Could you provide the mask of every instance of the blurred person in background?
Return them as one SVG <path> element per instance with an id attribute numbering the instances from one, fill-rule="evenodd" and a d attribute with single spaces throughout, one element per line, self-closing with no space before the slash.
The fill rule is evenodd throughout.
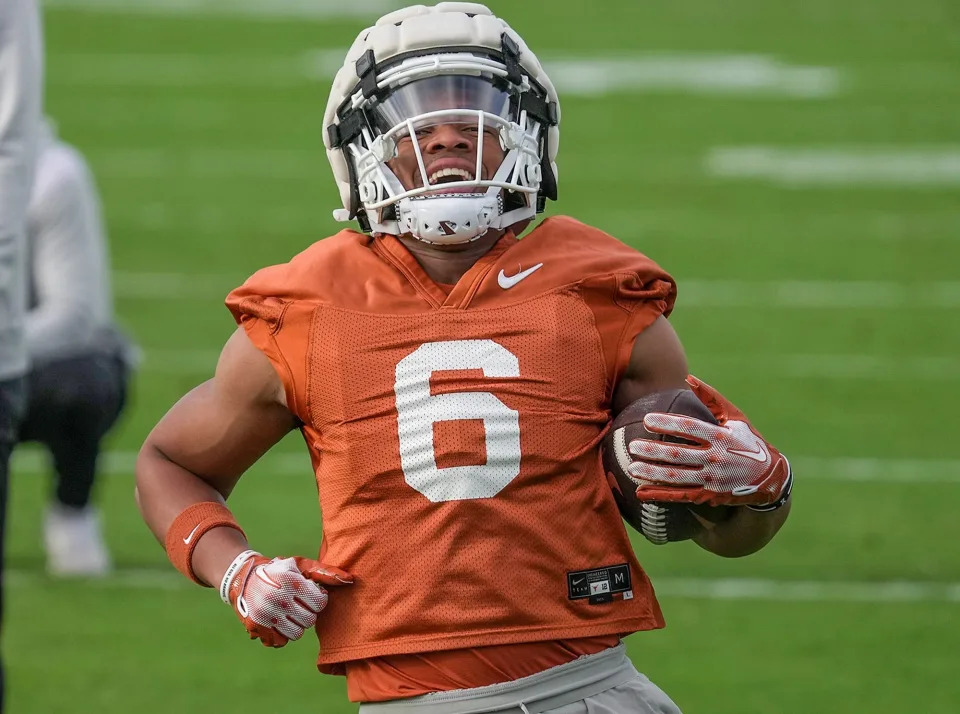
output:
<path id="1" fill-rule="evenodd" d="M 101 576 L 110 570 L 110 557 L 102 536 L 99 514 L 90 503 L 102 439 L 115 423 L 125 405 L 129 376 L 135 358 L 133 346 L 114 323 L 108 252 L 97 190 L 85 159 L 76 149 L 58 138 L 50 121 L 41 122 L 36 175 L 27 217 L 28 307 L 25 322 L 26 345 L 31 365 L 27 380 L 27 408 L 19 433 L 20 442 L 39 442 L 51 453 L 56 485 L 43 521 L 48 573 L 57 576 Z"/>
<path id="2" fill-rule="evenodd" d="M 25 216 L 34 176 L 37 138 L 42 109 L 42 39 L 38 8 L 34 0 L 1 0 L 0 5 L 0 578 L 3 570 L 4 535 L 7 505 L 9 457 L 15 443 L 25 404 L 24 376 L 28 367 L 27 349 L 23 331 L 25 295 Z M 0 710 L 3 706 L 3 673 L 0 667 Z M 0 582 L 0 609 L 2 609 L 2 582 Z"/>
<path id="3" fill-rule="evenodd" d="M 198 584 L 216 587 L 252 637 L 279 648 L 316 625 L 321 673 L 346 675 L 348 695 L 363 714 L 501 712 L 677 713 L 676 704 L 631 664 L 621 637 L 665 624 L 651 585 L 634 553 L 601 464 L 600 445 L 611 418 L 645 395 L 668 389 L 693 390 L 721 423 L 659 413 L 647 427 L 694 441 L 694 446 L 638 438 L 630 444 L 630 474 L 648 500 L 730 507 L 730 518 L 697 534 L 698 545 L 721 556 L 747 555 L 767 545 L 790 511 L 790 466 L 720 394 L 688 376 L 686 356 L 667 318 L 677 295 L 674 280 L 650 259 L 599 230 L 565 216 L 552 216 L 518 239 L 555 191 L 560 114 L 556 89 L 522 38 L 481 4 L 450 2 L 393 11 L 357 37 L 333 83 L 324 120 L 326 145 L 345 207 L 336 214 L 361 225 L 315 243 L 287 263 L 260 270 L 226 299 L 239 328 L 223 347 L 214 377 L 184 396 L 150 433 L 137 458 L 137 500 L 144 518 L 179 571 Z M 245 471 L 290 431 L 300 430 L 312 458 L 324 526 L 318 557 L 271 558 L 254 550 L 225 501 Z M 278 526 L 288 516 L 279 502 L 273 510 Z"/>

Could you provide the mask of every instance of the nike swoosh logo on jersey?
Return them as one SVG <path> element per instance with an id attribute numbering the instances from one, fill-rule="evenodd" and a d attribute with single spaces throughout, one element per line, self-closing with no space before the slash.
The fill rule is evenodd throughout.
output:
<path id="1" fill-rule="evenodd" d="M 189 545 L 194 535 L 200 527 L 199 523 L 189 534 L 186 538 L 183 539 L 184 544 Z"/>
<path id="2" fill-rule="evenodd" d="M 508 277 L 501 269 L 498 275 L 498 283 L 501 288 L 506 290 L 514 286 L 542 267 L 543 267 L 544 263 L 537 263 L 539 264 Z"/>
<path id="3" fill-rule="evenodd" d="M 749 451 L 732 449 L 728 449 L 728 452 L 748 458 L 761 463 L 768 461 L 770 457 L 765 447 L 759 443 L 757 451 Z"/>

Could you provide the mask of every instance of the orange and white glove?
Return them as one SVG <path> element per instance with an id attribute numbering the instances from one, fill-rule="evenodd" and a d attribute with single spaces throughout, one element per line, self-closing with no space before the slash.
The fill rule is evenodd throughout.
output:
<path id="1" fill-rule="evenodd" d="M 711 411 L 720 423 L 715 424 L 683 415 L 651 412 L 644 417 L 644 427 L 648 432 L 681 439 L 685 442 L 639 439 L 629 442 L 628 449 L 634 459 L 626 471 L 638 486 L 637 499 L 643 501 L 695 503 L 716 506 L 748 506 L 759 511 L 774 510 L 787 501 L 792 487 L 792 473 L 787 459 L 756 432 L 743 413 L 711 387 L 691 376 L 686 379 L 696 395 Z"/>
<path id="2" fill-rule="evenodd" d="M 220 585 L 220 599 L 232 606 L 252 639 L 260 639 L 265 646 L 282 647 L 289 641 L 299 639 L 306 630 L 314 626 L 318 616 L 328 602 L 328 593 L 324 587 L 352 584 L 352 577 L 344 571 L 324 565 L 315 560 L 299 557 L 268 559 L 256 551 L 248 550 L 238 555 L 227 569 Z"/>

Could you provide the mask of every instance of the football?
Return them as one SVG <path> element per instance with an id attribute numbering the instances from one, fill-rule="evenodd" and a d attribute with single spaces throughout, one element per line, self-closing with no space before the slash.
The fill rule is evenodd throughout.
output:
<path id="1" fill-rule="evenodd" d="M 732 508 L 724 506 L 717 507 L 689 504 L 644 502 L 636 499 L 636 486 L 626 472 L 626 467 L 632 459 L 627 449 L 630 442 L 635 439 L 667 440 L 685 443 L 682 439 L 650 433 L 644 428 L 643 419 L 646 414 L 652 412 L 681 414 L 717 424 L 717 420 L 706 406 L 689 389 L 672 389 L 649 394 L 628 405 L 615 419 L 603 443 L 603 464 L 619 510 L 625 521 L 655 544 L 686 540 L 694 536 L 704 527 L 693 514 L 713 523 L 718 523 L 732 516 Z"/>

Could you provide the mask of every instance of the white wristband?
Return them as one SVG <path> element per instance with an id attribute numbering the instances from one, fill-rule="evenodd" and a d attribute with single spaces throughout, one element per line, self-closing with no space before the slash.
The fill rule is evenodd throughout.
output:
<path id="1" fill-rule="evenodd" d="M 219 593 L 221 598 L 224 603 L 229 604 L 229 588 L 233 578 L 247 560 L 251 557 L 261 555 L 259 552 L 252 550 L 245 550 L 236 557 L 227 568 L 221 582 Z"/>

